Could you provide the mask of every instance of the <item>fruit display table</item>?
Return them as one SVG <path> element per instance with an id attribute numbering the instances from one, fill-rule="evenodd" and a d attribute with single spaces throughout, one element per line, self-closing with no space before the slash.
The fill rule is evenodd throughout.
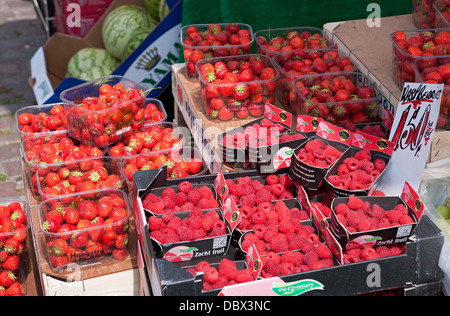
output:
<path id="1" fill-rule="evenodd" d="M 380 27 L 370 26 L 366 20 L 355 20 L 324 24 L 324 32 L 337 44 L 339 49 L 348 53 L 361 71 L 376 82 L 379 89 L 383 92 L 384 100 L 379 110 L 388 111 L 394 114 L 401 94 L 402 88 L 397 85 L 392 75 L 393 53 L 393 44 L 390 39 L 390 35 L 399 30 L 416 30 L 411 14 L 402 15 L 380 18 Z M 447 130 L 437 130 L 432 141 L 432 145 L 429 160 L 431 162 L 438 161 L 450 157 L 450 148 L 448 145 L 450 134 Z M 363 40 L 360 34 L 364 34 Z"/>

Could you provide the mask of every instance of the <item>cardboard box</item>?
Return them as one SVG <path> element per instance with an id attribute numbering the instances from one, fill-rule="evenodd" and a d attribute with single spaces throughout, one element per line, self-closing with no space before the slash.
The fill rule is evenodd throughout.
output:
<path id="1" fill-rule="evenodd" d="M 83 39 L 77 37 L 59 33 L 54 34 L 44 45 L 37 50 L 31 60 L 31 74 L 30 83 L 32 87 L 38 104 L 56 103 L 60 102 L 59 95 L 62 91 L 84 82 L 78 79 L 65 77 L 67 65 L 70 59 L 78 50 L 88 47 L 104 48 L 103 40 L 101 36 L 103 21 L 110 12 L 121 5 L 130 4 L 144 6 L 144 0 L 114 0 L 101 17 Z M 171 65 L 178 61 L 179 52 L 181 48 L 179 41 L 179 32 L 181 28 L 181 20 L 182 0 L 166 0 L 171 11 L 157 26 L 154 30 L 135 51 L 118 66 L 112 74 L 123 76 L 151 88 L 161 87 L 161 89 L 153 89 L 147 97 L 157 97 L 169 83 L 171 78 Z"/>

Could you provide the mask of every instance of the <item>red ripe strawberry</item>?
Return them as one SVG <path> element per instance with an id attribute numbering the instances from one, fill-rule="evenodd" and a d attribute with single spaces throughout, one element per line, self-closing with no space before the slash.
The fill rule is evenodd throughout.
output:
<path id="1" fill-rule="evenodd" d="M 23 290 L 22 286 L 19 282 L 15 282 L 6 290 L 9 297 L 10 296 L 22 296 L 23 294 Z"/>
<path id="2" fill-rule="evenodd" d="M 69 207 L 65 208 L 63 212 L 64 214 L 64 219 L 66 223 L 76 225 L 80 217 L 78 210 L 71 208 L 67 208 Z"/>
<path id="3" fill-rule="evenodd" d="M 0 286 L 7 288 L 11 286 L 15 281 L 16 283 L 17 278 L 14 273 L 8 270 L 2 270 L 4 271 L 0 272 Z"/>
<path id="4" fill-rule="evenodd" d="M 53 218 L 49 218 L 42 224 L 42 228 L 43 230 L 48 232 L 53 233 L 57 232 L 57 231 L 60 226 L 60 225 L 57 220 L 58 219 Z"/>
<path id="5" fill-rule="evenodd" d="M 223 121 L 227 121 L 231 120 L 234 116 L 234 114 L 230 109 L 226 107 L 222 107 L 219 111 L 218 115 L 219 119 Z"/>
<path id="6" fill-rule="evenodd" d="M 235 86 L 234 90 L 233 97 L 238 100 L 243 100 L 247 98 L 248 98 L 250 92 L 249 89 L 248 85 L 244 84 L 239 84 Z"/>
<path id="7" fill-rule="evenodd" d="M 126 256 L 127 252 L 127 251 L 126 247 L 125 249 L 115 249 L 112 251 L 112 255 L 115 259 L 120 260 L 124 260 Z"/>
<path id="8" fill-rule="evenodd" d="M 15 270 L 19 269 L 20 265 L 20 256 L 16 255 L 11 255 L 3 262 L 2 267 L 7 270 Z"/>

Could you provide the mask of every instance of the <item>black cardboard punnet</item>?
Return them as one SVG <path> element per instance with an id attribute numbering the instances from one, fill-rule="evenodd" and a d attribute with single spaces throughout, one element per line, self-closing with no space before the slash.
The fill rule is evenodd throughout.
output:
<path id="1" fill-rule="evenodd" d="M 363 133 L 358 132 L 353 134 L 353 139 L 352 146 L 345 151 L 337 161 L 331 167 L 327 172 L 325 176 L 326 186 L 332 198 L 345 197 L 352 195 L 363 196 L 368 195 L 371 189 L 376 187 L 381 179 L 388 165 L 393 153 L 394 143 L 391 142 L 385 139 Z M 352 189 L 334 184 L 330 180 L 330 176 L 337 176 L 339 167 L 348 158 L 355 157 L 355 154 L 363 150 L 369 150 L 371 155 L 371 160 L 373 163 L 376 159 L 380 159 L 385 162 L 386 166 L 384 170 L 377 176 L 373 179 L 370 185 L 362 188 Z M 350 182 L 354 180 L 351 178 Z"/>
<path id="2" fill-rule="evenodd" d="M 320 121 L 317 130 L 316 135 L 310 138 L 297 148 L 294 151 L 290 168 L 290 176 L 292 180 L 298 183 L 308 190 L 318 190 L 323 185 L 325 176 L 328 170 L 333 166 L 335 162 L 327 167 L 312 166 L 299 159 L 298 155 L 308 142 L 315 139 L 322 141 L 325 145 L 334 147 L 343 153 L 351 146 L 353 138 L 353 133 L 325 121 Z"/>
<path id="3" fill-rule="evenodd" d="M 259 152 L 254 150 L 250 154 L 248 143 L 250 139 L 245 139 L 245 133 L 246 129 L 260 124 L 263 119 L 269 120 L 274 124 L 280 124 L 284 130 L 278 134 L 281 135 L 290 132 L 291 114 L 275 107 L 267 102 L 265 105 L 265 113 L 264 117 L 256 119 L 239 127 L 233 129 L 217 136 L 217 141 L 219 150 L 222 154 L 223 163 L 235 169 L 245 169 L 252 166 L 254 167 L 259 162 L 260 158 Z M 239 147 L 239 148 L 227 145 L 222 142 L 227 135 L 237 135 L 238 133 L 243 140 L 242 141 L 244 146 Z"/>
<path id="4" fill-rule="evenodd" d="M 341 203 L 347 204 L 349 199 L 348 197 L 335 198 L 332 203 L 332 214 L 330 224 L 330 230 L 343 251 L 355 248 L 372 247 L 386 245 L 398 245 L 405 244 L 413 234 L 424 212 L 424 206 L 419 196 L 410 185 L 406 182 L 402 192 L 401 196 L 360 196 L 359 198 L 364 202 L 369 202 L 371 206 L 377 204 L 386 211 L 394 209 L 398 204 L 405 205 L 409 216 L 415 221 L 411 223 L 373 230 L 352 233 L 340 223 L 336 215 L 335 208 Z"/>

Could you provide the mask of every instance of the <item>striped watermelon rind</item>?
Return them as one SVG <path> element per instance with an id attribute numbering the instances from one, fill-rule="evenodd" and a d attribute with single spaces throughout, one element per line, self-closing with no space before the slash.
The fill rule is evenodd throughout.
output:
<path id="1" fill-rule="evenodd" d="M 112 71 L 110 68 L 102 66 L 97 66 L 89 69 L 82 73 L 79 79 L 87 81 L 97 80 L 96 79 L 110 75 Z"/>
<path id="2" fill-rule="evenodd" d="M 110 55 L 104 48 L 84 48 L 80 50 L 72 56 L 68 63 L 66 70 L 66 76 L 82 79 L 84 73 L 95 67 L 100 67 L 103 69 L 107 69 L 110 73 L 114 71 L 119 64 L 119 60 Z"/>
<path id="3" fill-rule="evenodd" d="M 168 6 L 166 1 L 164 0 L 160 0 L 159 7 L 159 20 L 163 20 L 166 17 L 170 11 L 169 7 Z"/>
<path id="4" fill-rule="evenodd" d="M 142 29 L 152 29 L 157 25 L 157 21 L 147 12 L 145 8 L 135 5 L 123 5 L 111 11 L 105 19 L 102 28 L 102 36 L 105 48 L 111 55 L 122 61 L 127 57 L 126 51 L 126 47 L 129 41 Z"/>
<path id="5" fill-rule="evenodd" d="M 147 37 L 152 31 L 153 30 L 148 29 L 143 31 L 142 31 L 135 35 L 128 43 L 126 49 L 126 55 L 128 56 L 137 49 L 140 45 Z"/>
<path id="6" fill-rule="evenodd" d="M 147 10 L 152 16 L 154 19 L 159 20 L 159 5 L 161 0 L 144 0 L 144 4 Z M 162 0 L 164 1 L 166 0 Z"/>

